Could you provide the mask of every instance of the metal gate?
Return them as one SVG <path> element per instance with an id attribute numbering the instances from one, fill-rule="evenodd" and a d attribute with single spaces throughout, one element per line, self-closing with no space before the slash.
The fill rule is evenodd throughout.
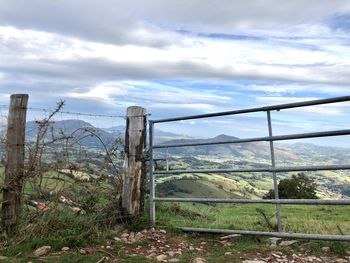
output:
<path id="1" fill-rule="evenodd" d="M 272 130 L 271 111 L 278 111 L 283 109 L 287 109 L 341 102 L 350 101 L 350 96 L 339 97 L 302 102 L 285 104 L 215 113 L 153 120 L 149 120 L 149 138 L 150 160 L 150 217 L 152 224 L 156 224 L 156 217 L 155 202 L 189 202 L 222 203 L 237 203 L 245 204 L 249 203 L 276 204 L 276 217 L 278 232 L 269 232 L 242 230 L 210 229 L 204 228 L 182 228 L 182 231 L 193 232 L 252 235 L 288 238 L 313 239 L 343 241 L 350 241 L 350 236 L 340 235 L 330 235 L 312 234 L 283 232 L 281 220 L 280 205 L 284 204 L 295 205 L 299 204 L 308 205 L 350 205 L 350 200 L 298 199 L 279 199 L 277 173 L 282 172 L 307 171 L 338 170 L 350 170 L 350 164 L 344 165 L 303 166 L 291 167 L 276 167 L 275 160 L 274 141 L 280 141 L 297 139 L 335 136 L 350 135 L 350 129 L 335 130 L 309 133 L 293 134 L 274 136 Z M 247 172 L 270 172 L 273 178 L 275 198 L 266 200 L 264 199 L 229 199 L 207 198 L 160 198 L 155 196 L 155 176 L 161 174 L 205 173 L 238 173 Z M 270 143 L 271 166 L 267 168 L 222 169 L 176 170 L 155 171 L 154 166 L 154 149 L 180 147 L 222 144 L 232 144 L 252 142 L 265 142 Z M 269 136 L 231 140 L 216 142 L 184 143 L 180 144 L 154 145 L 154 128 L 155 124 L 160 123 L 188 120 L 249 113 L 266 112 L 268 129 Z"/>

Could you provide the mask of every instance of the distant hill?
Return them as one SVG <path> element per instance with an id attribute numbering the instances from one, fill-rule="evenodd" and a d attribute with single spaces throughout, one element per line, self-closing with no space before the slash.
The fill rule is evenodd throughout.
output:
<path id="1" fill-rule="evenodd" d="M 107 128 L 99 128 L 95 127 L 91 124 L 82 120 L 68 119 L 69 120 L 56 121 L 51 123 L 47 134 L 47 138 L 52 137 L 52 130 L 55 137 L 59 137 L 62 133 L 62 132 L 66 135 L 74 134 L 75 137 L 84 137 L 89 133 L 84 130 L 94 131 L 100 138 L 104 144 L 107 144 L 114 141 L 117 137 L 118 138 L 124 139 L 125 130 L 125 126 L 121 125 Z M 155 139 L 156 143 L 160 143 L 164 141 L 175 139 L 190 139 L 191 137 L 174 133 L 164 131 L 157 129 L 155 132 Z M 34 121 L 29 121 L 26 125 L 26 136 L 28 141 L 33 141 L 37 135 L 38 129 L 38 124 Z M 80 142 L 83 146 L 99 148 L 102 147 L 100 140 L 95 137 L 90 137 L 83 138 Z"/>
<path id="2" fill-rule="evenodd" d="M 61 121 L 57 121 L 50 123 L 48 132 L 45 138 L 49 140 L 53 136 L 57 138 L 64 136 L 73 136 L 78 139 L 79 137 L 79 143 L 84 146 L 89 147 L 102 148 L 101 140 L 105 145 L 112 142 L 116 139 L 112 134 L 105 131 L 101 129 L 95 127 L 89 123 L 81 120 L 63 120 Z M 32 141 L 36 138 L 38 131 L 38 125 L 35 121 L 31 121 L 26 123 L 26 137 L 27 141 Z M 97 134 L 101 141 L 95 136 L 88 136 L 92 133 Z"/>
<path id="3" fill-rule="evenodd" d="M 191 139 L 192 137 L 185 135 L 178 134 L 161 130 L 157 129 L 155 129 L 155 134 L 154 138 L 156 143 L 160 143 L 165 141 L 179 139 Z M 115 126 L 108 128 L 103 128 L 101 129 L 112 134 L 117 135 L 124 135 L 125 131 L 125 126 L 119 125 L 121 126 Z"/>
<path id="4" fill-rule="evenodd" d="M 266 161 L 270 160 L 270 150 L 268 142 L 250 142 L 252 143 L 231 144 L 211 145 L 169 148 L 169 154 L 179 156 L 212 156 L 230 158 L 234 158 L 244 160 L 262 160 Z M 275 143 L 275 153 L 277 161 L 282 162 L 291 162 L 302 161 L 307 163 L 320 162 L 324 162 L 336 164 L 346 164 L 350 158 L 350 149 L 344 148 L 330 147 L 320 146 L 309 143 L 299 143 L 293 144 Z M 108 128 L 97 128 L 89 123 L 82 120 L 69 119 L 53 122 L 51 123 L 47 138 L 52 137 L 51 131 L 53 131 L 54 136 L 59 137 L 63 132 L 66 136 L 73 134 L 77 137 L 84 137 L 80 142 L 82 146 L 97 148 L 103 148 L 100 140 L 92 136 L 87 136 L 86 130 L 94 131 L 99 137 L 104 144 L 112 143 L 116 138 L 124 139 L 125 126 L 121 125 Z M 216 142 L 239 139 L 236 137 L 222 134 L 212 138 L 204 139 L 194 138 L 186 135 L 178 134 L 157 129 L 155 132 L 155 143 L 163 145 L 170 144 L 193 143 Z M 35 139 L 38 129 L 37 122 L 31 121 L 26 124 L 26 137 L 29 142 Z M 156 150 L 164 155 L 165 149 Z"/>
<path id="5" fill-rule="evenodd" d="M 238 198 L 243 197 L 256 198 L 261 196 L 272 187 L 272 178 L 270 173 L 238 173 L 228 174 L 190 174 L 160 177 L 157 186 L 160 196 L 179 196 L 184 197 L 195 196 L 199 197 Z M 185 169 L 218 169 L 250 167 L 259 167 L 271 164 L 270 147 L 268 142 L 253 142 L 249 143 L 210 145 L 169 148 L 169 156 L 172 157 L 169 163 L 170 170 Z M 307 143 L 285 144 L 287 143 L 275 142 L 275 152 L 277 165 L 286 166 L 336 164 L 348 164 L 350 159 L 350 148 L 325 147 Z M 78 142 L 94 155 L 97 149 L 103 149 L 100 140 L 105 144 L 112 142 L 117 138 L 123 139 L 126 127 L 122 125 L 108 128 L 97 128 L 87 122 L 80 120 L 62 120 L 51 123 L 46 139 L 52 138 L 52 133 L 56 138 L 64 134 L 68 136 L 73 134 L 78 138 L 83 138 Z M 321 171 L 308 174 L 319 181 L 319 196 L 330 197 L 349 196 L 350 178 L 348 171 Z M 172 144 L 218 142 L 239 139 L 236 137 L 222 134 L 212 138 L 202 139 L 160 130 L 155 130 L 155 143 L 163 145 Z M 38 124 L 32 121 L 26 124 L 26 141 L 34 141 L 38 131 Z M 102 161 L 96 155 L 92 160 L 96 166 L 101 166 Z M 155 152 L 157 157 L 165 155 L 166 149 L 157 149 Z M 90 133 L 85 131 L 91 131 L 97 134 L 100 139 L 93 136 L 86 136 Z M 164 160 L 159 160 L 159 167 L 164 167 Z M 4 151 L 2 143 L 0 147 L 0 153 Z M 289 174 L 281 173 L 281 178 Z"/>
<path id="6" fill-rule="evenodd" d="M 197 146 L 183 147 L 169 148 L 169 153 L 176 155 L 191 156 L 197 156 L 201 155 L 229 157 L 245 158 L 268 159 L 270 158 L 270 148 L 268 143 L 262 142 L 250 142 L 252 143 L 229 144 L 209 145 Z M 239 139 L 236 137 L 222 134 L 213 138 L 207 139 L 182 139 L 172 140 L 166 141 L 161 143 L 161 145 L 173 144 L 190 143 L 198 143 L 219 142 Z M 275 147 L 275 152 L 281 159 L 286 160 L 297 160 L 300 158 L 298 155 L 286 148 L 281 146 Z"/>

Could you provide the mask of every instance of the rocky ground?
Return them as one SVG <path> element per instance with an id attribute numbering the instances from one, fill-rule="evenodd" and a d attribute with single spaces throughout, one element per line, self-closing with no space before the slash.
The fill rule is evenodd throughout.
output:
<path id="1" fill-rule="evenodd" d="M 77 253 L 87 256 L 91 254 L 98 253 L 102 255 L 96 263 L 109 262 L 187 262 L 194 263 L 227 262 L 259 263 L 270 262 L 330 262 L 343 263 L 350 262 L 350 251 L 346 251 L 343 256 L 336 255 L 331 247 L 324 246 L 319 248 L 314 251 L 318 244 L 313 242 L 303 242 L 295 240 L 282 240 L 277 238 L 263 239 L 265 240 L 243 238 L 238 235 L 222 236 L 195 236 L 191 235 L 168 233 L 164 230 L 157 230 L 153 228 L 137 232 L 123 232 L 106 241 L 106 245 L 76 249 L 71 249 L 68 247 L 62 247 L 61 251 L 56 252 L 52 251 L 50 246 L 41 247 L 33 251 L 36 260 L 43 262 L 48 261 L 53 257 L 59 257 L 67 253 Z M 0 259 L 1 260 L 6 260 L 6 256 Z"/>

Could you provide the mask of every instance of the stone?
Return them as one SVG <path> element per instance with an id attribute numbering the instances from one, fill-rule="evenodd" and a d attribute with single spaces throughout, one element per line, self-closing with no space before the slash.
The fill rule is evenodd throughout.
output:
<path id="1" fill-rule="evenodd" d="M 123 233 L 121 236 L 121 238 L 128 238 L 129 236 L 129 234 L 127 233 Z"/>
<path id="2" fill-rule="evenodd" d="M 139 232 L 135 234 L 134 238 L 137 242 L 138 241 L 144 237 L 144 235 L 140 232 Z"/>
<path id="3" fill-rule="evenodd" d="M 170 263 L 176 263 L 180 261 L 180 260 L 176 258 L 172 258 L 167 261 Z"/>
<path id="4" fill-rule="evenodd" d="M 78 207 L 73 207 L 71 210 L 75 213 L 80 213 L 81 211 L 82 210 Z"/>
<path id="5" fill-rule="evenodd" d="M 239 234 L 230 234 L 232 235 L 228 235 L 220 237 L 220 240 L 235 239 L 239 238 L 242 236 Z"/>
<path id="6" fill-rule="evenodd" d="M 268 242 L 272 245 L 276 246 L 280 243 L 282 239 L 280 238 L 274 237 L 272 237 L 268 239 Z"/>
<path id="7" fill-rule="evenodd" d="M 228 255 L 232 255 L 232 252 L 225 252 L 224 256 L 225 254 L 227 256 Z"/>
<path id="8" fill-rule="evenodd" d="M 9 258 L 5 256 L 0 256 L 0 261 L 3 260 L 7 260 Z"/>
<path id="9" fill-rule="evenodd" d="M 162 230 L 159 230 L 160 233 L 165 234 L 167 233 L 166 230 L 160 229 Z"/>
<path id="10" fill-rule="evenodd" d="M 51 250 L 51 246 L 43 246 L 39 248 L 34 251 L 34 255 L 38 257 L 48 254 Z"/>
<path id="11" fill-rule="evenodd" d="M 200 257 L 193 259 L 191 263 L 206 263 L 206 260 L 202 258 L 198 258 Z"/>
<path id="12" fill-rule="evenodd" d="M 323 253 L 329 253 L 331 249 L 329 248 L 331 247 L 322 247 L 321 250 Z"/>
<path id="13" fill-rule="evenodd" d="M 157 256 L 156 255 L 156 260 L 162 262 L 167 262 L 167 255 L 162 254 Z"/>
<path id="14" fill-rule="evenodd" d="M 305 251 L 310 251 L 311 249 L 316 247 L 317 245 L 315 243 L 309 242 L 308 243 L 304 243 L 299 246 L 300 250 Z"/>
<path id="15" fill-rule="evenodd" d="M 344 259 L 340 258 L 335 261 L 338 263 L 344 263 L 348 262 Z"/>
<path id="16" fill-rule="evenodd" d="M 155 257 L 156 255 L 156 253 L 152 252 L 152 253 L 147 256 L 147 257 L 152 258 L 150 257 Z"/>
<path id="17" fill-rule="evenodd" d="M 281 246 L 291 246 L 299 242 L 297 241 L 299 240 L 290 240 L 286 241 L 282 241 L 278 244 Z"/>
<path id="18" fill-rule="evenodd" d="M 276 253 L 271 253 L 271 257 L 272 256 L 276 258 L 281 258 L 281 255 L 280 255 Z"/>
<path id="19" fill-rule="evenodd" d="M 71 249 L 68 247 L 63 247 L 62 246 L 61 251 L 69 251 Z"/>
<path id="20" fill-rule="evenodd" d="M 166 253 L 170 256 L 168 257 L 173 257 L 177 254 L 173 251 L 169 251 Z"/>
<path id="21" fill-rule="evenodd" d="M 259 260 L 246 260 L 241 263 L 267 263 L 265 261 Z"/>
<path id="22" fill-rule="evenodd" d="M 87 254 L 87 251 L 83 249 L 79 249 L 79 253 L 83 255 Z"/>
<path id="23" fill-rule="evenodd" d="M 118 237 L 114 237 L 113 239 L 118 242 L 120 242 L 122 240 Z"/>

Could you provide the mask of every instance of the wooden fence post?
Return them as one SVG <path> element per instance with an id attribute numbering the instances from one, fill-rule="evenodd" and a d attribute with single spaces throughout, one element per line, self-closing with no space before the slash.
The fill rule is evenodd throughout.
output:
<path id="1" fill-rule="evenodd" d="M 137 216 L 143 211 L 144 198 L 145 180 L 146 176 L 145 161 L 146 133 L 146 111 L 143 107 L 132 106 L 127 109 L 126 129 L 125 138 L 125 153 L 123 169 L 122 203 L 122 208 L 126 215 L 131 216 Z"/>
<path id="2" fill-rule="evenodd" d="M 7 127 L 6 152 L 5 179 L 3 189 L 3 198 L 1 214 L 2 224 L 2 229 L 5 236 L 7 236 L 12 225 L 16 224 L 21 201 L 24 176 L 24 155 L 25 133 L 26 115 L 28 99 L 28 94 L 12 94 L 10 100 L 10 104 Z"/>

